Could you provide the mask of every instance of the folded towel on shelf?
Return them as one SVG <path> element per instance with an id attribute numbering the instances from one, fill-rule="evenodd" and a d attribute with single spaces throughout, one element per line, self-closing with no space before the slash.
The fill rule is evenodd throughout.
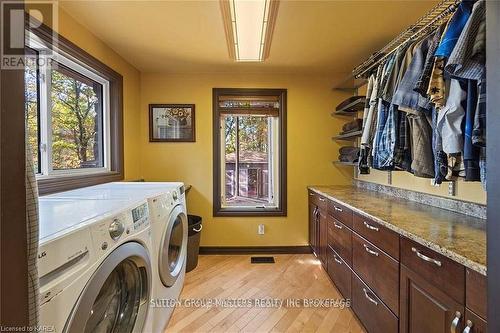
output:
<path id="1" fill-rule="evenodd" d="M 339 154 L 344 155 L 351 155 L 351 154 L 355 155 L 359 154 L 359 147 L 345 146 L 344 146 L 339 149 Z"/>
<path id="2" fill-rule="evenodd" d="M 358 160 L 358 156 L 346 155 L 339 155 L 338 160 L 341 162 L 356 163 Z"/>
<path id="3" fill-rule="evenodd" d="M 362 129 L 362 119 L 354 119 L 356 120 L 347 123 L 343 125 L 342 129 L 342 133 L 348 133 L 354 131 L 358 131 Z"/>
<path id="4" fill-rule="evenodd" d="M 358 161 L 360 148 L 356 147 L 341 147 L 339 151 L 339 156 L 338 160 L 342 162 L 348 162 L 353 163 Z"/>

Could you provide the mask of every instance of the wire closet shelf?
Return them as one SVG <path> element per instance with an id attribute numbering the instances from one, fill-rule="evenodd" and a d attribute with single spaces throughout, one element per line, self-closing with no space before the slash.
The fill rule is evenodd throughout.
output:
<path id="1" fill-rule="evenodd" d="M 384 63 L 387 58 L 401 46 L 421 36 L 429 33 L 448 20 L 449 18 L 455 11 L 462 0 L 443 0 L 422 17 L 414 24 L 409 27 L 381 49 L 373 54 L 366 60 L 355 68 L 353 71 L 353 76 L 357 79 L 367 76 L 373 68 L 376 68 L 379 64 Z"/>

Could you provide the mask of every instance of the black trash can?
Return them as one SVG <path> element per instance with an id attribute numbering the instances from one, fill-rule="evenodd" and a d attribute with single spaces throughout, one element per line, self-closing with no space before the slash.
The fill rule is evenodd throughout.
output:
<path id="1" fill-rule="evenodd" d="M 198 265 L 199 246 L 202 227 L 202 219 L 200 216 L 192 215 L 188 215 L 188 234 L 187 255 L 186 272 L 193 270 Z"/>

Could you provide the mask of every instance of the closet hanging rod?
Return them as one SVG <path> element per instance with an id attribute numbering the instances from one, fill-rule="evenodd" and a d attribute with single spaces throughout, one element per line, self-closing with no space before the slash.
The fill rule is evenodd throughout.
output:
<path id="1" fill-rule="evenodd" d="M 451 15 L 456 9 L 462 0 L 443 0 L 422 17 L 414 24 L 401 33 L 395 38 L 380 50 L 371 55 L 366 61 L 356 67 L 353 71 L 353 76 L 358 79 L 383 62 L 402 45 L 429 31 L 430 28 L 435 28 Z"/>

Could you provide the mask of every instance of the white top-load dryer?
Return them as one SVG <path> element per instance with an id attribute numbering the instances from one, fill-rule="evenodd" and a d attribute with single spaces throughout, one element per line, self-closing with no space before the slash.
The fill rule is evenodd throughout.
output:
<path id="1" fill-rule="evenodd" d="M 40 324 L 52 328 L 57 332 L 152 332 L 152 321 L 149 305 L 153 287 L 152 261 L 151 256 L 152 247 L 148 206 L 146 200 L 110 200 L 105 202 L 98 200 L 82 200 L 49 198 L 41 197 L 39 201 L 40 219 L 40 245 L 38 259 L 38 264 L 40 283 Z"/>
<path id="2" fill-rule="evenodd" d="M 150 213 L 152 229 L 153 257 L 153 296 L 150 303 L 153 322 L 153 332 L 163 332 L 174 310 L 173 305 L 180 295 L 184 283 L 186 262 L 188 227 L 184 184 L 179 182 L 115 182 L 59 193 L 48 197 L 109 200 L 119 198 L 123 199 L 146 198 L 148 203 Z"/>

